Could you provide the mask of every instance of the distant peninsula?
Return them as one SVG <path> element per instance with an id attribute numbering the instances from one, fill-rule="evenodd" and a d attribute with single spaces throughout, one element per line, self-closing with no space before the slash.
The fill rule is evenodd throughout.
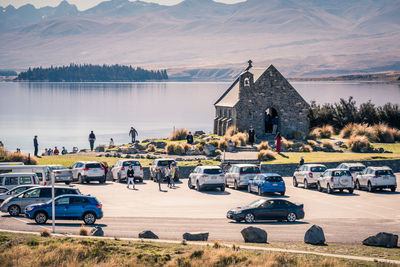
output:
<path id="1" fill-rule="evenodd" d="M 75 64 L 71 64 L 66 66 L 45 68 L 40 67 L 30 68 L 26 71 L 19 73 L 15 80 L 16 81 L 37 81 L 60 82 L 94 82 L 137 81 L 141 82 L 146 81 L 157 81 L 168 80 L 168 75 L 166 70 L 148 70 L 138 67 L 119 65 L 99 65 L 85 64 L 81 65 Z"/>

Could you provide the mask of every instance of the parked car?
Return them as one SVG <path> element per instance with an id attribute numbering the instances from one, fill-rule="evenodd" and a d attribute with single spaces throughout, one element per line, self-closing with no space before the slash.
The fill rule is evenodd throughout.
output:
<path id="1" fill-rule="evenodd" d="M 76 179 L 74 180 L 72 172 L 72 170 L 62 165 L 48 165 L 49 169 L 50 176 L 50 180 L 52 180 L 54 178 L 55 183 L 64 183 L 67 185 L 75 181 L 78 181 L 78 179 Z"/>
<path id="2" fill-rule="evenodd" d="M 85 224 L 91 225 L 94 224 L 97 219 L 101 219 L 103 217 L 102 206 L 100 202 L 96 198 L 91 196 L 75 195 L 63 195 L 55 198 L 55 219 L 68 220 L 83 220 Z M 40 204 L 34 204 L 30 205 L 25 208 L 25 216 L 36 221 L 37 224 L 45 224 L 48 219 L 52 217 L 52 204 L 51 200 L 47 202 Z"/>
<path id="3" fill-rule="evenodd" d="M 303 219 L 305 215 L 304 210 L 304 205 L 302 204 L 298 205 L 293 203 L 286 200 L 278 199 L 268 200 L 270 199 L 260 199 L 255 201 L 244 207 L 240 207 L 229 210 L 227 214 L 227 218 L 239 222 L 244 220 L 247 223 L 252 223 L 258 220 L 279 220 L 277 221 L 285 220 L 289 222 L 294 222 L 299 219 Z"/>
<path id="4" fill-rule="evenodd" d="M 40 185 L 47 185 L 51 184 L 51 182 L 49 172 L 49 167 L 46 165 L 29 165 L 3 164 L 5 165 L 0 165 L 0 174 L 7 173 L 32 173 L 36 174 L 39 180 Z"/>
<path id="5" fill-rule="evenodd" d="M 179 168 L 177 167 L 177 163 L 175 160 L 166 158 L 163 158 L 159 159 L 155 159 L 151 164 L 149 170 L 150 168 L 150 175 L 152 180 L 155 181 L 156 181 L 156 170 L 161 168 L 163 176 L 163 180 L 165 180 L 166 179 L 165 174 L 165 170 L 168 165 L 174 165 L 176 169 L 174 179 L 176 181 L 180 180 L 179 179 Z"/>
<path id="6" fill-rule="evenodd" d="M 7 193 L 9 191 L 8 188 L 4 187 L 5 186 L 0 186 L 0 194 Z"/>
<path id="7" fill-rule="evenodd" d="M 0 186 L 3 186 L 9 190 L 20 185 L 39 185 L 40 183 L 39 179 L 35 173 L 7 173 L 3 174 L 0 174 Z"/>
<path id="8" fill-rule="evenodd" d="M 143 168 L 140 163 L 140 162 L 136 160 L 126 159 L 122 159 L 117 161 L 117 162 L 111 170 L 113 180 L 118 180 L 118 182 L 127 181 L 127 171 L 130 165 L 132 167 L 134 171 L 134 180 L 136 181 L 143 182 L 144 173 L 143 172 Z"/>
<path id="9" fill-rule="evenodd" d="M 391 192 L 395 192 L 397 186 L 396 177 L 393 172 L 391 168 L 385 166 L 383 167 L 369 167 L 365 169 L 362 173 L 356 176 L 356 189 L 360 190 L 363 188 L 367 188 L 369 192 L 371 192 L 377 189 L 390 188 Z"/>
<path id="10" fill-rule="evenodd" d="M 337 169 L 342 169 L 349 170 L 352 175 L 353 179 L 355 179 L 358 174 L 361 174 L 366 167 L 366 166 L 361 163 L 343 163 L 338 166 L 337 165 Z"/>
<path id="11" fill-rule="evenodd" d="M 72 168 L 73 178 L 77 180 L 80 183 L 90 183 L 90 181 L 97 181 L 100 183 L 105 183 L 106 180 L 104 167 L 102 166 L 100 162 L 96 161 L 92 161 L 88 162 L 79 161 L 79 162 L 74 163 L 71 168 Z"/>
<path id="12" fill-rule="evenodd" d="M 317 185 L 318 191 L 322 192 L 325 188 L 328 194 L 330 194 L 334 192 L 334 190 L 338 190 L 343 193 L 343 190 L 348 190 L 350 194 L 352 194 L 354 189 L 354 181 L 350 171 L 341 169 L 327 169 L 318 179 Z"/>
<path id="13" fill-rule="evenodd" d="M 219 188 L 223 191 L 225 190 L 225 177 L 222 170 L 219 166 L 197 166 L 189 176 L 188 182 L 188 186 L 191 190 L 195 188 L 199 191 L 212 188 L 212 189 Z"/>
<path id="14" fill-rule="evenodd" d="M 257 174 L 260 174 L 260 170 L 258 166 L 253 164 L 235 164 L 230 167 L 230 168 L 225 174 L 226 185 L 227 187 L 232 186 L 237 190 L 237 189 L 242 188 L 247 188 L 249 180 L 253 179 Z"/>
<path id="15" fill-rule="evenodd" d="M 320 176 L 327 168 L 325 165 L 319 164 L 305 164 L 296 169 L 293 175 L 293 186 L 296 187 L 300 184 L 303 184 L 305 189 L 307 189 L 312 186 L 316 186 L 317 184 L 318 179 Z"/>
<path id="16" fill-rule="evenodd" d="M 45 203 L 51 199 L 51 192 L 52 188 L 47 186 L 38 186 L 6 199 L 0 206 L 0 211 L 5 213 L 8 212 L 12 216 L 18 216 L 22 212 L 24 212 L 26 206 L 33 204 Z M 71 186 L 55 186 L 55 197 L 68 194 L 81 195 L 80 191 L 76 188 Z"/>
<path id="17" fill-rule="evenodd" d="M 6 200 L 8 198 L 12 196 L 16 195 L 25 191 L 33 187 L 35 187 L 38 185 L 23 185 L 15 187 L 14 188 L 4 193 L 0 194 L 0 204 Z"/>
<path id="18" fill-rule="evenodd" d="M 248 187 L 248 191 L 249 193 L 253 192 L 257 192 L 259 196 L 265 193 L 279 193 L 283 196 L 284 195 L 286 190 L 284 181 L 280 175 L 275 173 L 263 173 L 255 176 L 253 180 L 249 180 Z"/>

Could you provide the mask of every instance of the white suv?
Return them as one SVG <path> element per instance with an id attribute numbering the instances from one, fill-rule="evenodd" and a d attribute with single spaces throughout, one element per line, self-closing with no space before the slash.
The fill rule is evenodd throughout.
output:
<path id="1" fill-rule="evenodd" d="M 97 181 L 100 183 L 105 183 L 106 180 L 104 167 L 102 166 L 100 162 L 94 161 L 86 162 L 81 161 L 74 163 L 71 168 L 72 168 L 73 180 L 77 179 L 80 183 L 90 183 L 90 181 Z"/>
<path id="2" fill-rule="evenodd" d="M 338 166 L 337 165 L 337 169 L 340 169 L 349 170 L 353 177 L 354 180 L 358 174 L 361 174 L 366 167 L 366 166 L 361 163 L 343 163 Z"/>
<path id="3" fill-rule="evenodd" d="M 249 180 L 253 180 L 256 175 L 261 173 L 259 168 L 257 165 L 251 164 L 236 164 L 231 166 L 229 170 L 225 173 L 226 186 L 232 185 L 236 190 L 240 188 L 241 187 L 247 188 Z"/>
<path id="4" fill-rule="evenodd" d="M 370 193 L 376 189 L 390 188 L 391 192 L 395 192 L 397 186 L 396 177 L 393 172 L 391 168 L 385 166 L 383 167 L 369 167 L 365 169 L 362 173 L 356 176 L 356 189 L 360 190 L 363 188 L 367 188 Z"/>
<path id="5" fill-rule="evenodd" d="M 296 169 L 293 175 L 293 186 L 297 188 L 298 184 L 303 184 L 305 189 L 308 189 L 311 185 L 316 186 L 317 184 L 318 179 L 320 176 L 327 168 L 325 165 L 319 164 L 305 164 Z"/>
<path id="6" fill-rule="evenodd" d="M 354 190 L 354 182 L 353 178 L 351 174 L 348 170 L 336 169 L 327 169 L 318 179 L 317 185 L 318 191 L 322 192 L 325 188 L 328 194 L 332 194 L 334 190 L 338 190 L 342 193 L 344 189 L 348 190 L 350 194 L 352 194 Z"/>
<path id="7" fill-rule="evenodd" d="M 196 188 L 199 192 L 203 189 L 210 188 L 220 188 L 223 192 L 225 189 L 225 176 L 222 170 L 219 166 L 197 166 L 194 170 L 189 176 L 188 183 L 188 188 L 192 189 Z"/>
<path id="8" fill-rule="evenodd" d="M 113 167 L 111 171 L 113 180 L 118 180 L 118 182 L 126 181 L 127 179 L 127 171 L 129 168 L 131 165 L 134 171 L 134 179 L 140 181 L 138 182 L 142 182 L 144 176 L 143 169 L 139 161 L 135 160 L 127 159 L 120 159 L 122 160 L 118 160 L 114 167 Z"/>

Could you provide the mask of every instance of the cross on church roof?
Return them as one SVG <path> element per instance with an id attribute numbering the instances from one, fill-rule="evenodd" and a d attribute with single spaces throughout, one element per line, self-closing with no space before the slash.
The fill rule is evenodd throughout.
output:
<path id="1" fill-rule="evenodd" d="M 254 66 L 252 66 L 252 62 L 251 58 L 248 62 L 249 64 L 247 68 L 245 69 L 248 70 Z"/>

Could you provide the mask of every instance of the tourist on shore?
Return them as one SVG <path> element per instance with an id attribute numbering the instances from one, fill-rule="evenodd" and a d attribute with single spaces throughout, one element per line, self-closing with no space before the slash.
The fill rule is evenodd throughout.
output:
<path id="1" fill-rule="evenodd" d="M 301 167 L 304 163 L 304 159 L 302 155 L 298 166 L 299 167 Z"/>
<path id="2" fill-rule="evenodd" d="M 34 146 L 34 156 L 38 157 L 38 138 L 37 140 L 38 136 L 36 135 L 35 135 L 33 140 Z"/>
<path id="3" fill-rule="evenodd" d="M 163 176 L 162 178 L 162 172 L 161 168 L 157 168 L 156 173 L 156 178 L 158 183 L 159 189 L 159 191 L 163 191 L 161 189 L 161 184 Z"/>
<path id="4" fill-rule="evenodd" d="M 202 165 L 201 160 L 198 160 L 198 164 L 195 166 L 203 166 L 203 163 Z"/>
<path id="5" fill-rule="evenodd" d="M 73 153 L 77 153 L 79 151 L 78 147 L 74 146 L 72 151 Z"/>
<path id="6" fill-rule="evenodd" d="M 274 116 L 276 117 L 272 118 L 272 121 L 271 119 L 273 129 L 272 130 L 272 134 L 276 134 L 277 132 L 277 131 L 279 120 L 278 116 Z"/>
<path id="7" fill-rule="evenodd" d="M 171 185 L 171 170 L 170 165 L 167 165 L 165 169 L 165 174 L 167 181 L 167 185 L 170 189 Z"/>
<path id="8" fill-rule="evenodd" d="M 42 156 L 48 156 L 48 150 L 49 149 L 45 148 L 44 153 L 43 152 Z"/>
<path id="9" fill-rule="evenodd" d="M 171 188 L 175 188 L 176 184 L 175 186 L 175 181 L 176 167 L 174 163 L 173 163 L 169 166 L 171 166 Z"/>
<path id="10" fill-rule="evenodd" d="M 60 152 L 59 151 L 57 147 L 55 147 L 54 151 L 54 155 L 59 155 Z"/>
<path id="11" fill-rule="evenodd" d="M 94 148 L 94 144 L 96 139 L 95 135 L 93 131 L 91 131 L 91 133 L 89 135 L 88 141 L 89 139 L 90 147 L 90 148 L 92 152 Z"/>
<path id="12" fill-rule="evenodd" d="M 277 153 L 281 153 L 281 142 L 282 138 L 280 132 L 277 132 L 276 137 L 275 135 L 276 145 L 276 151 Z"/>
<path id="13" fill-rule="evenodd" d="M 61 153 L 63 155 L 65 155 L 69 152 L 67 150 L 63 145 Z"/>
<path id="14" fill-rule="evenodd" d="M 134 178 L 134 171 L 132 165 L 130 165 L 128 170 L 127 173 L 127 179 L 128 179 L 127 183 L 127 187 L 128 189 L 130 184 L 134 185 L 133 186 L 133 189 L 135 189 Z"/>
<path id="15" fill-rule="evenodd" d="M 249 137 L 248 140 L 248 141 L 253 148 L 253 145 L 255 141 L 255 132 L 253 126 L 250 126 L 250 128 L 248 132 Z"/>
<path id="16" fill-rule="evenodd" d="M 4 145 L 2 141 L 0 141 L 0 147 L 4 147 Z"/>
<path id="17" fill-rule="evenodd" d="M 111 148 L 114 147 L 114 143 L 113 138 L 110 138 L 109 148 L 110 146 Z"/>
<path id="18" fill-rule="evenodd" d="M 20 148 L 17 148 L 16 151 L 17 154 L 20 154 L 21 152 Z"/>
<path id="19" fill-rule="evenodd" d="M 104 174 L 105 180 L 107 179 L 107 175 L 109 170 L 108 163 L 104 161 L 102 162 L 101 163 L 101 164 L 104 170 Z"/>
<path id="20" fill-rule="evenodd" d="M 131 140 L 132 144 L 136 142 L 136 136 L 138 136 L 138 134 L 135 128 L 131 127 L 130 132 L 129 130 L 129 135 L 131 138 Z"/>
<path id="21" fill-rule="evenodd" d="M 186 137 L 187 143 L 191 145 L 193 144 L 194 139 L 192 133 L 189 131 L 188 135 Z"/>

